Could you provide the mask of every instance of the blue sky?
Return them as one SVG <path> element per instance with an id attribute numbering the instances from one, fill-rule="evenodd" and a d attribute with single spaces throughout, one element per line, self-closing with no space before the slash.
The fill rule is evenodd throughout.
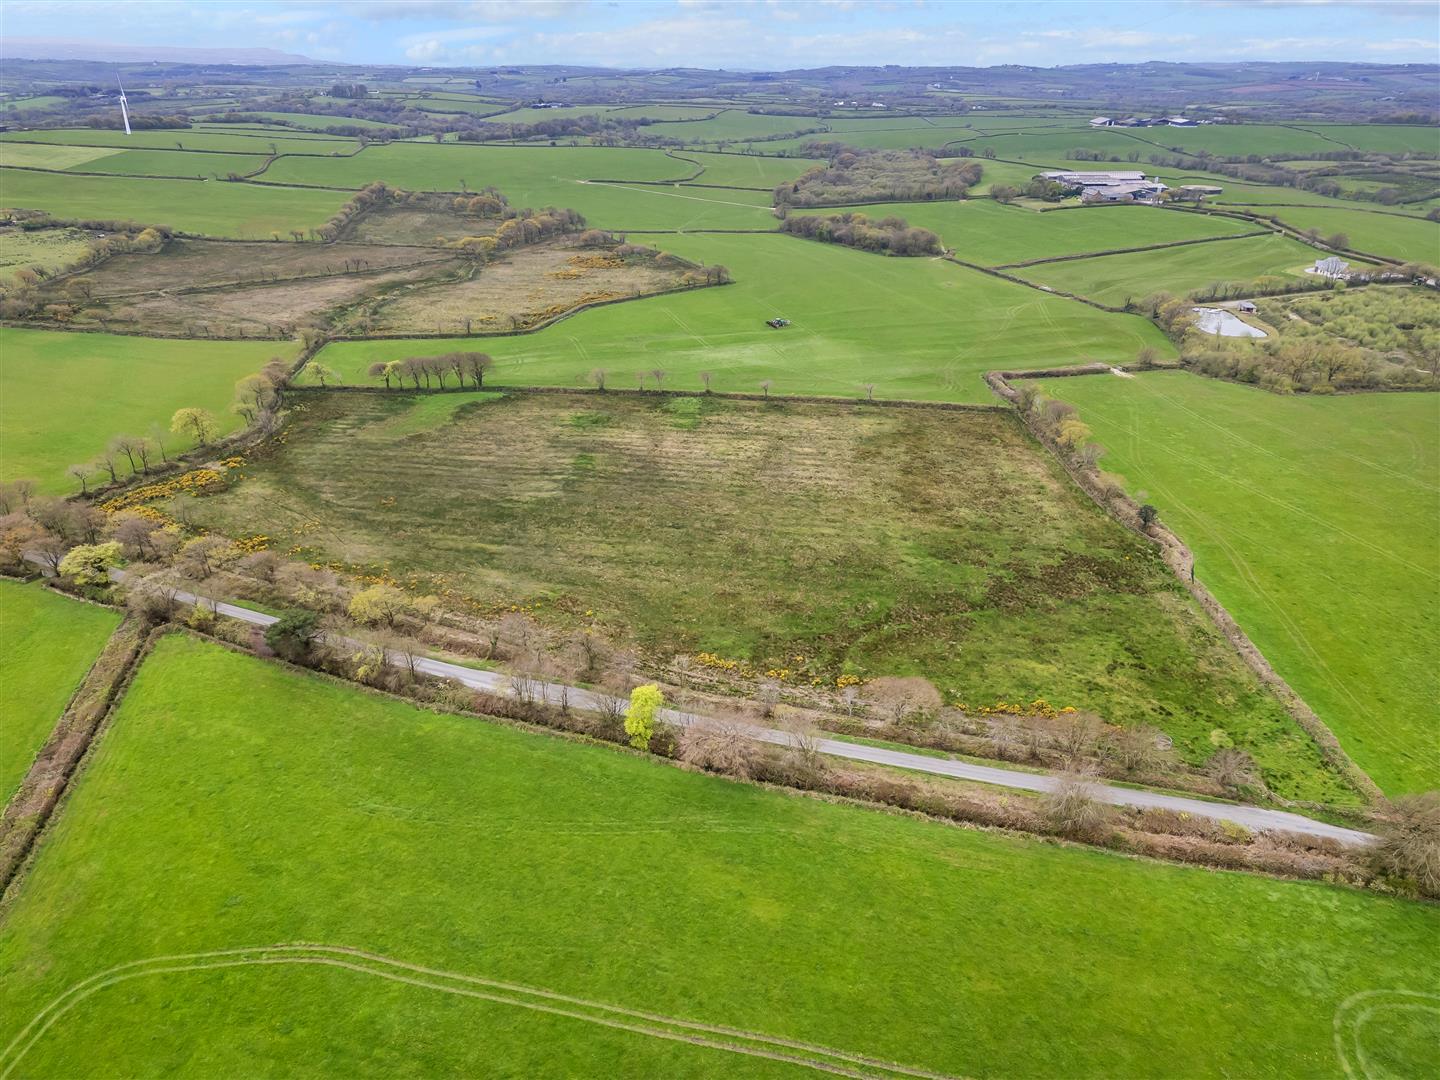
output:
<path id="1" fill-rule="evenodd" d="M 501 64 L 575 63 L 622 67 L 684 66 L 771 69 L 839 64 L 971 65 L 1272 59 L 1435 63 L 1440 59 L 1440 5 L 1431 0 L 1141 0 L 1134 2 L 969 2 L 965 0 L 725 0 L 616 1 L 612 0 L 304 0 L 6 0 L 0 7 L 0 31 L 7 37 L 83 39 L 126 44 L 214 47 L 268 47 L 328 60 L 373 63 L 482 66 Z"/>

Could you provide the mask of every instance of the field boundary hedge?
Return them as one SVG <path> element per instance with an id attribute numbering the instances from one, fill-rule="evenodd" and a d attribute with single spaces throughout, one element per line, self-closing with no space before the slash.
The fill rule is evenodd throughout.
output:
<path id="1" fill-rule="evenodd" d="M 512 385 L 486 382 L 481 386 L 402 388 L 387 388 L 382 386 L 336 385 L 323 387 L 310 385 L 288 387 L 286 392 L 396 395 L 403 394 L 444 394 L 486 392 L 528 394 L 585 394 L 589 395 L 670 398 L 701 398 L 769 402 L 781 404 L 859 405 L 887 408 L 933 409 L 938 411 L 995 413 L 1010 411 L 1009 406 L 989 403 L 971 403 L 878 398 L 874 399 L 808 395 L 764 394 L 760 393 L 670 389 L 607 388 L 602 390 L 592 386 Z"/>
<path id="2" fill-rule="evenodd" d="M 1166 242 L 1127 248 L 1105 250 L 1041 258 L 1012 263 L 995 265 L 992 269 L 1002 270 L 1020 268 L 1043 264 L 1072 261 L 1189 246 L 1273 235 L 1273 231 L 1269 229 L 1259 229 L 1249 232 L 1223 236 Z"/>
<path id="3" fill-rule="evenodd" d="M 961 266 L 1051 295 L 1077 301 L 1106 312 L 1118 314 L 1135 314 L 1127 308 L 1109 306 L 1087 297 L 1035 283 L 994 268 L 968 262 L 948 253 L 940 258 Z"/>
<path id="4" fill-rule="evenodd" d="M 0 819 L 0 908 L 14 895 L 12 888 L 22 877 L 22 871 L 71 787 L 71 783 L 88 758 L 91 749 L 156 638 L 154 629 L 127 618 L 117 627 L 71 697 Z"/>
<path id="5" fill-rule="evenodd" d="M 1271 664 L 1227 609 L 1194 575 L 1194 554 L 1166 524 L 1156 521 L 1147 528 L 1141 523 L 1139 504 L 1121 489 L 1105 487 L 1093 466 L 1078 464 L 1030 415 L 1017 410 L 1023 423 L 1035 438 L 1050 451 L 1087 495 L 1122 525 L 1157 545 L 1167 566 L 1205 612 L 1261 683 L 1271 690 L 1297 724 L 1317 745 L 1323 758 L 1335 767 L 1345 780 L 1373 804 L 1382 804 L 1386 796 L 1371 778 L 1347 754 L 1335 734 Z M 1014 406 L 1019 396 L 1009 380 L 1111 374 L 1110 365 L 1092 364 L 1067 369 L 987 372 L 985 379 L 995 393 Z M 1123 365 L 1117 370 L 1154 370 L 1140 365 Z"/>

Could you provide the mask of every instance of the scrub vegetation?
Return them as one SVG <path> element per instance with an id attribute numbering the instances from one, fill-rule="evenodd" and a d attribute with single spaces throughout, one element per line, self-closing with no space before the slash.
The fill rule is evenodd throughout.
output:
<path id="1" fill-rule="evenodd" d="M 522 395 L 434 414 L 436 427 L 418 432 L 404 417 L 424 399 L 393 391 L 389 397 L 309 396 L 294 426 L 223 493 L 187 502 L 182 514 L 199 526 L 237 537 L 261 532 L 283 553 L 405 582 L 415 594 L 435 593 L 480 612 L 538 605 L 562 627 L 598 626 L 663 661 L 676 654 L 708 653 L 833 684 L 838 676 L 924 675 L 959 703 L 1046 700 L 1091 711 L 1121 725 L 1151 724 L 1169 733 L 1187 761 L 1199 765 L 1221 745 L 1243 746 L 1261 763 L 1267 785 L 1289 797 L 1328 801 L 1350 798 L 1308 739 L 1251 676 L 1149 549 L 1086 501 L 1005 415 L 691 399 Z"/>

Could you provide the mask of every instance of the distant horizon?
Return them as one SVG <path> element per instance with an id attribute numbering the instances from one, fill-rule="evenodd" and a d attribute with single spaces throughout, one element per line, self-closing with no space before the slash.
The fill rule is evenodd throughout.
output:
<path id="1" fill-rule="evenodd" d="M 501 67 L 532 70 L 555 69 L 580 69 L 626 73 L 643 73 L 668 70 L 769 74 L 814 71 L 838 68 L 881 71 L 885 69 L 928 70 L 1010 70 L 1063 71 L 1097 67 L 1192 66 L 1279 66 L 1334 65 L 1387 69 L 1404 68 L 1440 70 L 1440 61 L 1388 61 L 1372 59 L 1324 58 L 1298 60 L 1202 58 L 1179 60 L 1148 58 L 1119 61 L 1080 61 L 1050 64 L 1008 62 L 988 64 L 819 63 L 787 68 L 738 65 L 709 66 L 689 64 L 651 65 L 627 65 L 550 61 L 537 63 L 509 62 L 454 64 L 423 64 L 399 61 L 363 61 L 316 57 L 263 46 L 148 45 L 73 38 L 0 36 L 0 59 L 128 64 L 145 63 L 207 62 L 219 66 L 292 66 L 298 64 L 412 70 L 485 71 Z M 219 57 L 240 54 L 269 55 L 273 60 L 227 60 Z M 214 59 L 184 60 L 169 54 L 192 55 L 214 54 Z M 39 50 L 52 46 L 59 51 L 50 54 Z"/>
<path id="2" fill-rule="evenodd" d="M 127 49 L 206 49 L 269 49 L 321 63 L 458 68 L 506 66 L 582 66 L 634 71 L 676 67 L 757 72 L 833 67 L 1055 67 L 1093 64 L 1230 63 L 1278 59 L 1304 63 L 1434 64 L 1440 49 L 1440 11 L 1428 0 L 1162 0 L 1146 4 L 1090 0 L 913 3 L 830 0 L 802 4 L 793 0 L 634 0 L 531 0 L 527 3 L 468 0 L 218 0 L 201 5 L 180 5 L 152 0 L 13 0 L 6 5 L 6 42 L 64 38 L 62 30 L 84 24 L 91 44 L 128 41 Z"/>

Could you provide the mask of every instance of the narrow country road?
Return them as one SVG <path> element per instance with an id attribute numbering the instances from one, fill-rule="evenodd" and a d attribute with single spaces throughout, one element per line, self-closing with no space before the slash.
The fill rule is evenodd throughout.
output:
<path id="1" fill-rule="evenodd" d="M 1236 823 L 1254 831 L 1275 830 L 1328 838 L 1350 845 L 1372 844 L 1377 838 L 1372 834 L 1323 822 L 1297 814 L 1241 804 L 1218 802 L 1096 783 L 1095 796 L 1099 801 L 1118 806 L 1165 809 Z M 1039 792 L 1051 791 L 1059 781 L 1053 774 L 1033 773 L 824 738 L 816 740 L 819 751 L 829 756 L 1014 789 Z M 470 688 L 505 695 L 513 693 L 508 675 L 416 656 L 414 670 L 436 677 L 455 679 Z M 182 591 L 175 596 L 181 604 L 201 604 L 227 617 L 264 627 L 278 621 L 274 616 Z M 571 707 L 594 712 L 601 707 L 602 696 L 586 689 L 551 683 L 535 683 L 536 692 L 553 704 L 567 698 Z M 663 707 L 656 715 L 675 726 L 704 725 L 714 720 L 698 714 Z M 748 734 L 757 741 L 788 746 L 795 737 L 777 729 L 745 725 Z M 390 653 L 387 661 L 400 667 L 410 662 L 404 653 Z M 126 574 L 119 569 L 110 571 L 112 579 L 122 582 Z M 334 644 L 360 646 L 358 641 L 335 638 Z"/>

